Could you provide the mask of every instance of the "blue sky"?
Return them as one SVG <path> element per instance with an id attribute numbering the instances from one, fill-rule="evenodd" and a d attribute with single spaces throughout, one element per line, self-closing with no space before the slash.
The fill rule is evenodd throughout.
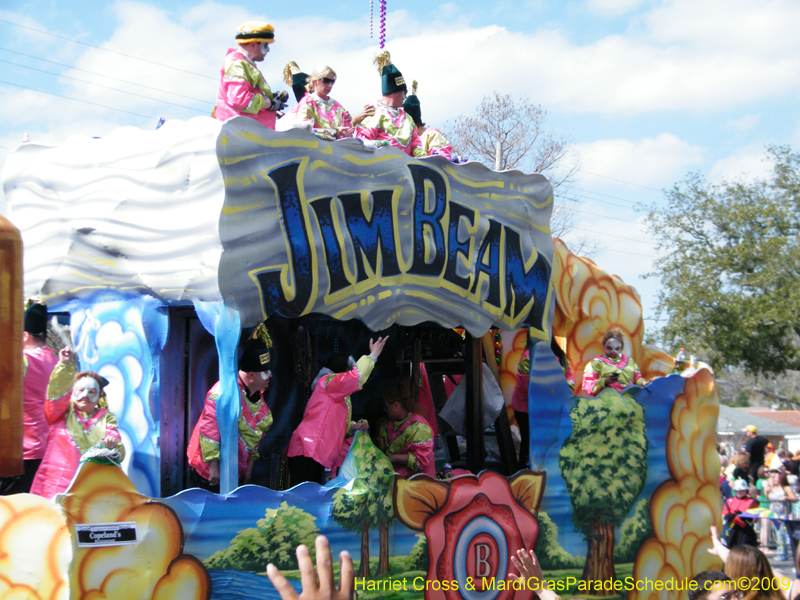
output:
<path id="1" fill-rule="evenodd" d="M 713 180 L 762 176 L 764 148 L 769 144 L 800 145 L 800 116 L 797 111 L 800 92 L 800 40 L 795 30 L 800 20 L 800 2 L 794 0 L 745 1 L 741 0 L 609 0 L 485 2 L 433 2 L 388 0 L 387 47 L 406 78 L 420 80 L 419 94 L 427 124 L 445 129 L 459 114 L 471 114 L 484 95 L 494 90 L 528 98 L 548 111 L 547 126 L 573 144 L 573 158 L 581 163 L 572 191 L 576 235 L 592 236 L 599 246 L 593 260 L 638 289 L 643 299 L 647 329 L 655 328 L 654 299 L 659 282 L 640 277 L 649 271 L 656 252 L 635 204 L 661 202 L 664 190 L 694 170 Z M 0 167 L 27 134 L 32 142 L 58 143 L 75 134 L 102 136 L 120 126 L 154 128 L 158 118 L 183 119 L 209 113 L 214 104 L 220 63 L 239 23 L 248 19 L 268 19 L 276 28 L 276 42 L 262 69 L 273 88 L 283 87 L 280 74 L 287 61 L 294 60 L 306 71 L 326 62 L 340 75 L 332 94 L 352 112 L 379 96 L 379 81 L 371 60 L 378 46 L 378 0 L 374 0 L 373 38 L 369 38 L 369 2 L 183 2 L 84 1 L 80 3 L 0 1 Z M 0 195 L 0 213 L 8 214 L 5 198 Z"/>

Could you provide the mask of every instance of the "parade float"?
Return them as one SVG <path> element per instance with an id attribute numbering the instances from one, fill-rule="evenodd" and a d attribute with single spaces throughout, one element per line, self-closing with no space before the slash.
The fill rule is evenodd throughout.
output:
<path id="1" fill-rule="evenodd" d="M 128 452 L 121 468 L 87 462 L 80 468 L 67 493 L 50 500 L 25 494 L 0 498 L 0 598 L 224 598 L 277 597 L 263 570 L 268 561 L 295 577 L 294 547 L 325 533 L 335 551 L 349 549 L 358 569 L 357 589 L 361 598 L 487 599 L 532 598 L 535 590 L 509 587 L 510 555 L 520 547 L 536 548 L 548 579 L 559 583 L 561 596 L 685 597 L 685 579 L 718 563 L 710 553 L 709 527 L 721 519 L 714 431 L 719 404 L 711 372 L 703 368 L 672 375 L 673 359 L 645 345 L 640 302 L 635 290 L 549 235 L 553 190 L 542 175 L 492 171 L 477 163 L 454 164 L 440 157 L 414 159 L 393 148 L 370 149 L 356 139 L 328 142 L 303 131 L 275 133 L 244 117 L 223 123 L 202 117 L 148 131 L 124 127 L 103 138 L 73 137 L 55 148 L 28 143 L 9 155 L 2 179 L 12 221 L 24 240 L 24 296 L 38 296 L 66 323 L 81 366 L 101 373 Z M 321 358 L 335 352 L 364 353 L 367 338 L 387 334 L 390 340 L 367 386 L 353 397 L 354 414 L 370 419 L 381 413 L 380 369 L 425 365 L 432 383 L 453 372 L 467 375 L 465 475 L 443 479 L 399 478 L 365 433 L 358 434 L 339 474 L 325 486 L 309 483 L 283 490 L 281 454 L 299 421 Z M 272 333 L 275 368 L 267 399 L 276 420 L 260 445 L 263 484 L 236 488 L 236 353 L 241 335 L 263 321 Z M 486 459 L 481 421 L 481 340 L 491 329 L 504 393 L 510 396 L 522 352 L 530 347 L 530 469 L 517 470 L 511 456 Z M 601 335 L 613 326 L 623 330 L 626 352 L 640 365 L 649 385 L 605 392 L 594 398 L 573 394 L 550 347 L 551 334 L 565 351 L 580 384 L 582 367 L 602 350 Z M 223 389 L 217 412 L 222 438 L 221 495 L 187 487 L 186 445 L 208 389 L 218 379 Z M 3 410 L 19 411 L 21 395 L 3 390 Z M 15 452 L 4 438 L 4 459 Z M 4 258 L 3 277 L 14 275 Z"/>

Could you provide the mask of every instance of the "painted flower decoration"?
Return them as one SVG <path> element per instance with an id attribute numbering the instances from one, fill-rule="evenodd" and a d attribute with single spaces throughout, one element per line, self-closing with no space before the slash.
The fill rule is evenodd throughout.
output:
<path id="1" fill-rule="evenodd" d="M 436 481 L 426 477 L 417 476 L 407 480 L 398 480 L 395 490 L 395 504 L 398 519 L 410 528 L 425 532 L 428 540 L 429 559 L 428 588 L 425 593 L 426 600 L 509 600 L 513 598 L 524 600 L 533 597 L 533 590 L 514 591 L 506 582 L 507 574 L 515 570 L 510 560 L 511 555 L 520 547 L 533 548 L 538 535 L 538 524 L 535 517 L 544 491 L 545 474 L 524 470 L 510 479 L 489 471 L 476 476 L 460 476 L 448 482 Z"/>

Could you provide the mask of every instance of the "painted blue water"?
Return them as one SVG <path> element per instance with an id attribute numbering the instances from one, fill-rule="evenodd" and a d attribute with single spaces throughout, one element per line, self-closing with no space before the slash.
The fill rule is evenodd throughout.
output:
<path id="1" fill-rule="evenodd" d="M 248 572 L 241 572 L 229 570 L 209 570 L 212 586 L 210 600 L 235 600 L 272 599 L 279 600 L 280 596 L 266 575 Z M 299 582 L 289 581 L 299 594 L 302 590 Z"/>

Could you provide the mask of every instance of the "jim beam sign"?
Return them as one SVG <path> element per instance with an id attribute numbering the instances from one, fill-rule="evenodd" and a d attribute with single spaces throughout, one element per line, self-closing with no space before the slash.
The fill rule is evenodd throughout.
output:
<path id="1" fill-rule="evenodd" d="M 225 199 L 219 223 L 223 250 L 219 270 L 220 290 L 227 303 L 238 309 L 244 325 L 254 324 L 275 313 L 288 318 L 318 312 L 342 320 L 358 318 L 376 332 L 396 323 L 407 326 L 431 320 L 445 327 L 464 327 L 477 336 L 494 326 L 509 330 L 529 326 L 533 338 L 548 339 L 553 306 L 550 282 L 553 248 L 549 226 L 553 197 L 551 186 L 544 176 L 513 171 L 497 173 L 478 163 L 456 165 L 439 156 L 415 159 L 391 147 L 370 150 L 359 140 L 322 141 L 306 131 L 274 132 L 243 116 L 224 123 L 216 146 L 225 185 Z"/>

